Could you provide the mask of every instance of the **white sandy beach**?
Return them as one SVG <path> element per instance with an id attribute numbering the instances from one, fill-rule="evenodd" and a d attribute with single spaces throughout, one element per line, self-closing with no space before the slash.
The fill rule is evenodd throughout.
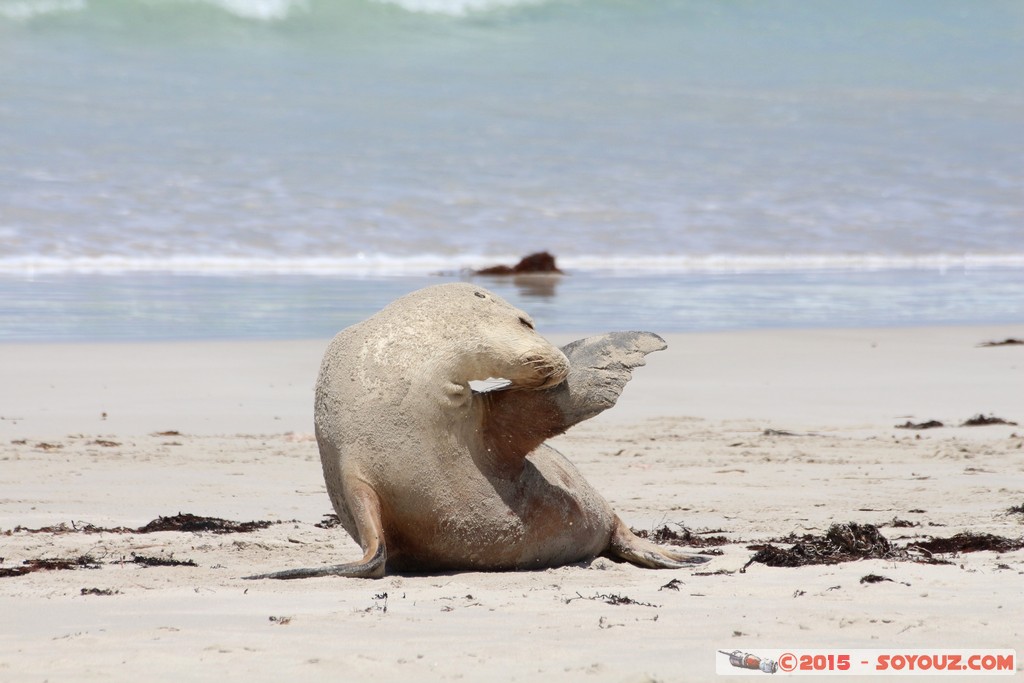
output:
<path id="1" fill-rule="evenodd" d="M 320 579 L 286 582 L 241 580 L 247 574 L 356 559 L 360 551 L 342 530 L 314 527 L 330 510 L 312 432 L 312 386 L 326 341 L 0 346 L 0 568 L 19 567 L 24 560 L 89 555 L 101 566 L 0 577 L 0 681 L 355 681 L 478 680 L 681 681 L 713 679 L 717 650 L 772 648 L 1014 648 L 1024 654 L 1024 551 L 963 553 L 949 565 L 873 560 L 794 568 L 742 567 L 754 553 L 747 545 L 792 534 L 822 533 L 834 522 L 872 523 L 893 543 L 966 531 L 1021 538 L 1024 516 L 1006 510 L 1024 504 L 1024 425 L 957 426 L 980 412 L 1024 424 L 1024 346 L 980 348 L 980 342 L 1024 337 L 1024 325 L 996 327 L 768 331 L 669 335 L 669 350 L 650 356 L 612 410 L 556 439 L 556 445 L 610 501 L 620 516 L 638 530 L 678 524 L 728 537 L 721 554 L 697 570 L 652 571 L 606 560 L 535 572 L 388 576 L 382 580 Z M 22 530 L 60 524 L 136 527 L 179 512 L 242 521 L 282 522 L 252 533 L 32 533 Z M 133 555 L 194 561 L 193 566 L 146 567 L 132 562 Z M 913 432 L 894 425 L 938 419 L 947 427 Z M 613 593 L 641 604 L 611 605 L 598 598 Z M 892 581 L 860 583 L 870 573 Z M 895 518 L 918 526 L 893 527 Z"/>

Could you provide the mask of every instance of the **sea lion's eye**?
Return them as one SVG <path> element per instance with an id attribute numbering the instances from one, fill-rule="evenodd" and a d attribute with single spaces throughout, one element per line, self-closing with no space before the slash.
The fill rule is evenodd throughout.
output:
<path id="1" fill-rule="evenodd" d="M 534 329 L 534 325 L 528 320 L 526 318 L 520 317 L 519 320 L 521 324 L 532 330 Z"/>
<path id="2" fill-rule="evenodd" d="M 474 292 L 475 296 L 480 298 L 485 299 L 486 297 L 486 295 L 482 293 L 477 291 L 478 292 Z"/>

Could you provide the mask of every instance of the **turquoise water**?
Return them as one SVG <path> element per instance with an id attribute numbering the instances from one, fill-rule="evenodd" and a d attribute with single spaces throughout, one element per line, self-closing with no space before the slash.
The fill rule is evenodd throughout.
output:
<path id="1" fill-rule="evenodd" d="M 1014 0 L 905 0 L 901 2 L 649 0 L 0 0 L 0 339 L 167 338 L 217 336 L 318 336 L 374 311 L 386 298 L 439 279 L 431 274 L 512 261 L 531 251 L 549 249 L 571 273 L 549 296 L 527 296 L 510 283 L 493 285 L 565 329 L 603 329 L 608 316 L 657 329 L 718 329 L 768 326 L 1020 322 L 1024 275 L 1024 4 Z"/>

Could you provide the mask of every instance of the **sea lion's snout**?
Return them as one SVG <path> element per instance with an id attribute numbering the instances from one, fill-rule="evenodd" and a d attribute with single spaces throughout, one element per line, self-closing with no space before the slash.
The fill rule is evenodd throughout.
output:
<path id="1" fill-rule="evenodd" d="M 561 351 L 552 347 L 553 353 L 543 354 L 529 354 L 524 356 L 521 361 L 523 367 L 529 369 L 527 380 L 518 382 L 520 386 L 541 390 L 556 386 L 565 380 L 569 372 L 569 361 Z"/>

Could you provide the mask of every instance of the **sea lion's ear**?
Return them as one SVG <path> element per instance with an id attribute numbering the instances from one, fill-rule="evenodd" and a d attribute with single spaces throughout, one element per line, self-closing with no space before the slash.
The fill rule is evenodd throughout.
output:
<path id="1" fill-rule="evenodd" d="M 546 391 L 553 399 L 563 416 L 565 429 L 581 421 L 588 419 L 613 406 L 631 377 L 633 369 L 645 365 L 645 355 L 667 348 L 665 340 L 656 334 L 648 332 L 613 332 L 575 341 L 561 348 L 570 362 L 570 372 L 566 380 L 558 386 Z"/>

